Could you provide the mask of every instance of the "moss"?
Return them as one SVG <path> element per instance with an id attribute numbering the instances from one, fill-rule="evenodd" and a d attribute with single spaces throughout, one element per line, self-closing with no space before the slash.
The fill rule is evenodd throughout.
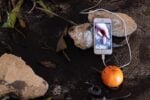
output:
<path id="1" fill-rule="evenodd" d="M 144 12 L 143 10 L 143 14 L 147 16 L 150 15 L 150 8 L 146 9 Z"/>

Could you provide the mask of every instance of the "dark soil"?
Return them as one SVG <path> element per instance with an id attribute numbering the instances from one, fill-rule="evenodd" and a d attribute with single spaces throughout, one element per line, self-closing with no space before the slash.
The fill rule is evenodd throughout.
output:
<path id="1" fill-rule="evenodd" d="M 38 100 L 45 100 L 49 97 L 54 97 L 54 100 L 104 100 L 103 96 L 110 99 L 121 99 L 125 98 L 124 96 L 131 94 L 127 99 L 135 100 L 143 96 L 148 95 L 145 91 L 150 94 L 150 90 L 149 71 L 149 67 L 144 67 L 145 62 L 147 66 L 150 65 L 149 60 L 150 58 L 145 56 L 150 54 L 149 52 L 150 48 L 147 47 L 150 38 L 146 36 L 149 36 L 146 32 L 150 32 L 150 28 L 148 22 L 145 24 L 148 19 L 149 15 L 145 15 L 138 10 L 142 8 L 144 12 L 149 6 L 150 2 L 147 0 L 110 0 L 106 1 L 102 0 L 104 1 L 99 5 L 102 7 L 112 11 L 117 11 L 124 12 L 128 14 L 134 18 L 137 22 L 138 26 L 145 28 L 139 29 L 130 37 L 131 47 L 133 51 L 133 60 L 131 65 L 124 69 L 125 76 L 125 80 L 124 84 L 120 87 L 116 89 L 109 89 L 105 87 L 102 83 L 100 79 L 100 74 L 93 69 L 95 68 L 99 70 L 102 70 L 104 66 L 101 59 L 101 56 L 96 56 L 93 52 L 93 48 L 86 50 L 81 50 L 74 46 L 73 42 L 68 35 L 64 38 L 67 44 L 67 48 L 65 51 L 71 60 L 70 62 L 66 59 L 62 52 L 55 52 L 58 41 L 60 37 L 60 33 L 67 27 L 73 26 L 71 24 L 57 17 L 50 18 L 44 13 L 36 9 L 30 14 L 26 14 L 32 6 L 32 1 L 26 1 L 23 6 L 21 13 L 27 25 L 26 28 L 20 28 L 19 23 L 16 24 L 16 28 L 20 30 L 18 32 L 14 29 L 0 29 L 0 54 L 11 53 L 21 57 L 25 60 L 27 64 L 31 66 L 35 73 L 44 78 L 49 84 L 49 89 L 45 96 L 35 99 Z M 89 7 L 95 4 L 98 0 L 61 0 L 46 0 L 47 4 L 51 5 L 56 13 L 75 22 L 79 24 L 87 22 L 87 15 L 82 15 L 78 13 L 82 10 Z M 116 60 L 116 57 L 120 63 L 126 63 L 128 55 L 125 55 L 128 53 L 127 46 L 123 46 L 125 47 L 114 49 L 113 55 L 105 57 L 107 64 L 117 65 L 118 63 Z M 96 97 L 88 93 L 88 88 L 92 86 L 87 84 L 87 82 L 94 85 L 98 85 L 102 89 L 102 93 L 100 97 L 102 99 L 96 99 Z M 41 64 L 40 61 L 50 61 L 55 64 L 56 64 L 56 68 L 48 68 Z M 53 88 L 61 85 L 62 91 L 58 96 L 53 96 Z M 138 21 L 140 17 L 142 18 L 143 15 L 146 20 L 142 23 Z M 6 8 L 4 6 L 0 6 L 0 8 L 5 8 L 1 14 L 5 16 L 4 12 Z M 1 24 L 6 20 L 6 15 L 1 22 Z M 139 46 L 144 44 L 144 48 L 139 48 Z M 140 66 L 142 66 L 144 72 L 141 72 Z M 149 100 L 150 95 L 145 99 L 141 100 Z M 145 49 L 145 55 L 141 54 Z M 143 29 L 145 33 L 141 30 Z M 141 17 L 136 16 L 138 15 Z M 142 26 L 145 25 L 146 27 Z M 148 38 L 145 40 L 146 37 Z"/>

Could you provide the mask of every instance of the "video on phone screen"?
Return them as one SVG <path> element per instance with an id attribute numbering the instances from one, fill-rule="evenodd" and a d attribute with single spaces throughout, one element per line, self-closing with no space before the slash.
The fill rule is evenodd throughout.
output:
<path id="1" fill-rule="evenodd" d="M 112 39 L 111 34 L 111 24 L 109 23 L 95 23 L 95 28 L 94 26 L 95 30 L 95 48 L 98 49 L 111 49 L 111 43 L 112 45 L 111 41 L 111 37 Z"/>

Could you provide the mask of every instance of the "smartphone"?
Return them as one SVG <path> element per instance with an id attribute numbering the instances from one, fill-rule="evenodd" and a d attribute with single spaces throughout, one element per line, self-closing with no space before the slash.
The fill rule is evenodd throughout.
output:
<path id="1" fill-rule="evenodd" d="M 112 54 L 112 23 L 111 19 L 107 18 L 95 18 L 93 23 L 94 39 L 94 53 L 98 55 L 103 54 L 108 55 Z"/>

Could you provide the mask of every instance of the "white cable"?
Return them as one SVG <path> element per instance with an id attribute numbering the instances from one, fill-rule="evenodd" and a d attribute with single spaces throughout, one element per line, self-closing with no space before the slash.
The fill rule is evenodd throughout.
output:
<path id="1" fill-rule="evenodd" d="M 131 63 L 132 59 L 132 54 L 131 49 L 127 36 L 127 30 L 126 26 L 127 26 L 125 21 L 123 20 L 125 19 L 122 19 L 123 18 L 119 16 L 119 15 L 104 9 L 97 9 L 97 11 L 100 10 L 106 11 L 116 16 L 121 19 L 122 22 L 123 22 L 124 28 L 125 38 L 127 43 L 129 54 L 129 62 L 125 64 L 120 66 L 120 68 L 123 68 L 127 66 Z"/>
<path id="2" fill-rule="evenodd" d="M 104 66 L 107 66 L 105 62 L 105 55 L 103 53 L 102 58 L 102 59 Z"/>
<path id="3" fill-rule="evenodd" d="M 127 36 L 127 30 L 126 25 L 127 27 L 126 23 L 123 18 L 119 16 L 119 15 L 112 12 L 111 13 L 113 14 L 119 18 L 120 18 L 123 23 L 124 27 L 125 38 L 127 43 L 129 54 L 129 59 L 128 63 L 125 64 L 120 66 L 120 68 L 123 68 L 127 66 L 131 63 L 132 59 L 132 54 L 131 49 Z"/>
<path id="4" fill-rule="evenodd" d="M 104 11 L 112 14 L 118 17 L 123 23 L 124 28 L 125 38 L 127 43 L 129 54 L 129 62 L 127 64 L 121 65 L 120 69 L 121 68 L 123 68 L 127 66 L 131 63 L 132 59 L 132 54 L 131 49 L 127 36 L 127 31 L 126 24 L 123 18 L 122 19 L 119 15 L 105 9 L 98 9 L 86 12 L 86 11 L 91 9 L 97 6 L 101 3 L 102 0 L 100 0 L 96 5 L 87 9 L 81 11 L 80 13 L 82 14 L 86 14 L 93 13 L 97 11 Z M 106 66 L 105 59 L 105 55 L 102 55 L 103 64 Z"/>
<path id="5" fill-rule="evenodd" d="M 103 0 L 99 0 L 97 4 L 93 6 L 88 8 L 81 11 L 79 12 L 82 14 L 87 14 L 86 10 L 87 11 L 90 10 L 98 6 L 102 1 Z"/>

